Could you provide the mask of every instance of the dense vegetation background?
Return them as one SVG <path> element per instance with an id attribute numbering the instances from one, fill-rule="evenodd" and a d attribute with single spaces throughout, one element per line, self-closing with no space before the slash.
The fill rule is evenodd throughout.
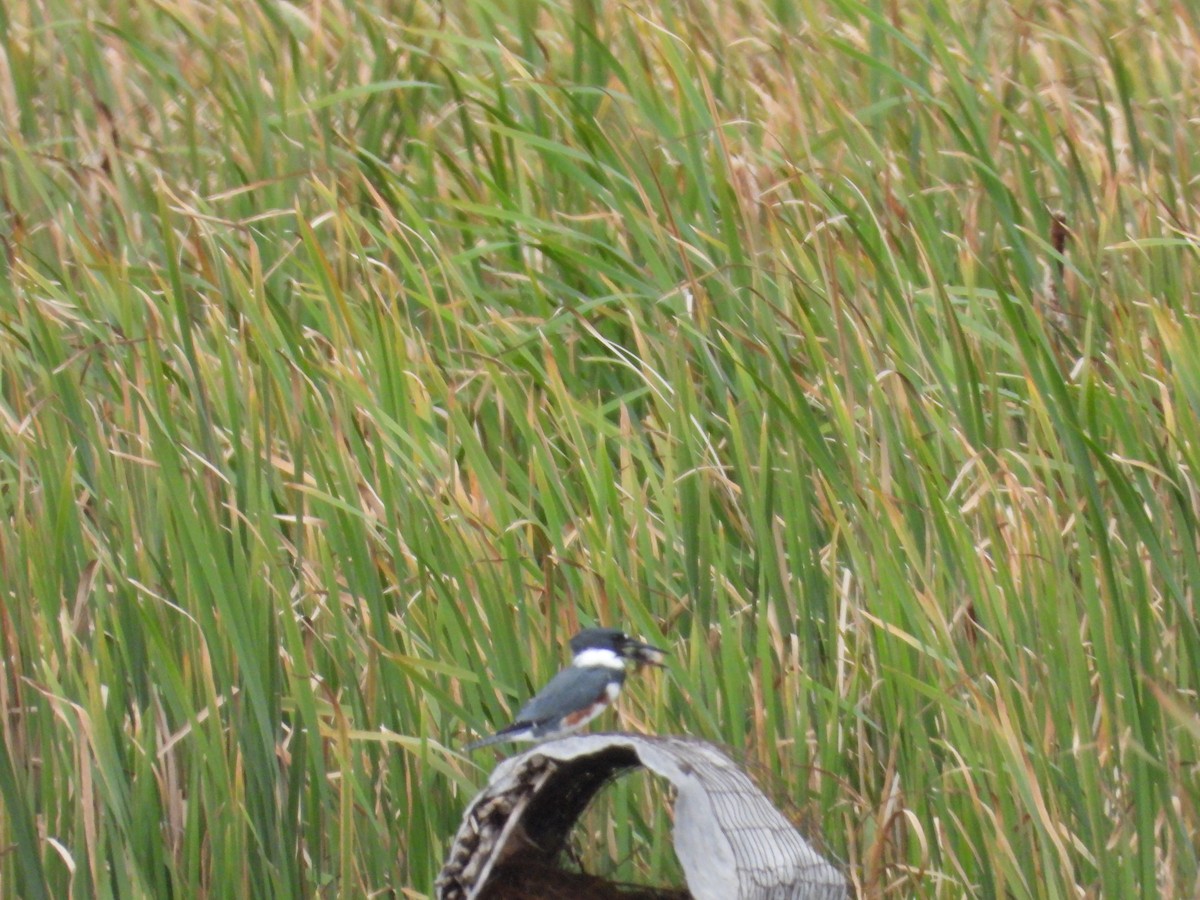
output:
<path id="1" fill-rule="evenodd" d="M 0 894 L 39 897 L 425 896 L 464 807 L 493 758 L 456 749 L 506 716 L 563 662 L 565 638 L 581 623 L 619 624 L 673 651 L 669 671 L 634 682 L 607 726 L 698 735 L 729 745 L 868 897 L 1187 897 L 1197 892 L 1200 773 L 1197 466 L 1200 462 L 1199 208 L 1200 15 L 1192 3 L 831 0 L 255 2 L 29 0 L 0 6 L 0 553 Z M 634 785 L 588 843 L 593 868 L 648 880 L 669 869 L 668 822 Z"/>

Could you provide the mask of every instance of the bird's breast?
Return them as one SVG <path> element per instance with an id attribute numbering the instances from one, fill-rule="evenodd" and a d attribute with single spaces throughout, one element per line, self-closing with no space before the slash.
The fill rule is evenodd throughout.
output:
<path id="1" fill-rule="evenodd" d="M 621 684 L 617 681 L 607 683 L 602 693 L 592 703 L 565 716 L 563 720 L 563 726 L 567 729 L 573 730 L 581 727 L 599 715 L 609 705 L 617 699 L 621 690 Z"/>

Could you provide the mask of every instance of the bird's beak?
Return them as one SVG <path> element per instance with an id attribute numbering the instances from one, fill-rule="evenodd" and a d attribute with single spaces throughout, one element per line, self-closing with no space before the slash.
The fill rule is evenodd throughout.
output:
<path id="1" fill-rule="evenodd" d="M 631 640 L 622 648 L 622 655 L 632 660 L 639 665 L 650 665 L 658 667 L 664 667 L 664 661 L 667 651 L 645 643 Z"/>

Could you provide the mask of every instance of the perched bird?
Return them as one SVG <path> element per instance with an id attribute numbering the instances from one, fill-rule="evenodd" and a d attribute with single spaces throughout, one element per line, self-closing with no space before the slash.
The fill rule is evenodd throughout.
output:
<path id="1" fill-rule="evenodd" d="M 555 675 L 545 687 L 522 707 L 513 723 L 495 734 L 467 745 L 464 749 L 469 750 L 506 741 L 544 741 L 578 731 L 616 700 L 622 688 L 628 662 L 661 666 L 666 651 L 630 638 L 620 630 L 612 628 L 589 628 L 581 631 L 569 640 L 573 656 L 572 664 Z"/>

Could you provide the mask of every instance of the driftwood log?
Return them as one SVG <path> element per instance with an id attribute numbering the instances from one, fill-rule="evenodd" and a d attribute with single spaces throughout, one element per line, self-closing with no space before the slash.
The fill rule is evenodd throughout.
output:
<path id="1" fill-rule="evenodd" d="M 625 734 L 594 734 L 568 737 L 544 743 L 502 762 L 468 808 L 437 883 L 437 900 L 512 900 L 519 898 L 692 898 L 696 900 L 845 900 L 848 885 L 838 869 L 819 855 L 733 761 L 714 745 L 696 739 Z M 667 780 L 675 788 L 674 847 L 686 879 L 686 890 L 620 890 L 601 879 L 560 869 L 556 864 L 573 826 L 598 791 L 613 778 L 642 767 Z"/>

